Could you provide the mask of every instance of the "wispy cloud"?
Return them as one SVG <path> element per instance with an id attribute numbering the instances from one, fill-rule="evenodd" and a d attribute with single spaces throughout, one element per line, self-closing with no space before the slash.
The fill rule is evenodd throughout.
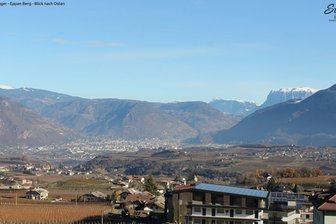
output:
<path id="1" fill-rule="evenodd" d="M 124 45 L 118 42 L 107 41 L 97 40 L 78 41 L 71 40 L 63 38 L 55 38 L 51 41 L 54 43 L 61 45 L 81 45 L 91 47 L 111 48 L 115 48 L 124 46 Z"/>
<path id="2" fill-rule="evenodd" d="M 89 52 L 91 51 L 70 54 L 67 55 L 67 60 L 75 63 L 102 62 L 136 60 L 145 60 L 168 59 L 199 57 L 207 56 L 211 55 L 215 57 L 230 57 L 234 56 L 245 55 L 250 52 L 251 53 L 258 51 L 268 51 L 273 49 L 273 47 L 267 44 L 251 43 L 234 43 L 217 46 L 216 45 L 197 47 L 188 47 L 166 48 L 131 48 L 127 47 L 119 48 L 122 44 L 114 42 L 96 41 L 83 41 L 76 43 L 87 46 L 107 48 L 118 48 L 118 50 L 99 52 Z M 70 41 L 61 38 L 53 40 L 59 44 L 75 44 Z"/>
<path id="3" fill-rule="evenodd" d="M 56 38 L 52 40 L 53 43 L 54 41 L 54 43 L 62 45 L 66 44 L 70 44 L 73 43 L 69 40 L 62 38 Z"/>
<path id="4" fill-rule="evenodd" d="M 160 59 L 178 58 L 185 57 L 190 57 L 202 55 L 209 53 L 215 49 L 209 48 L 186 48 L 182 49 L 164 49 L 142 50 L 124 51 L 104 53 L 91 53 L 76 55 L 74 56 L 74 60 L 78 62 L 97 61 L 104 61 L 127 60 L 137 60 Z"/>
<path id="5" fill-rule="evenodd" d="M 17 36 L 17 33 L 11 32 L 0 32 L 0 36 L 1 35 L 12 37 Z"/>
<path id="6" fill-rule="evenodd" d="M 81 42 L 78 42 L 81 44 L 90 46 L 95 47 L 104 47 L 111 48 L 122 47 L 123 45 L 123 44 L 116 42 L 100 41 L 85 41 Z"/>

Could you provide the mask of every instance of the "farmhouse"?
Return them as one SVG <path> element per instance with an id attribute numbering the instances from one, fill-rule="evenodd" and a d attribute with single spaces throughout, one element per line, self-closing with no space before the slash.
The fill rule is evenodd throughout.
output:
<path id="1" fill-rule="evenodd" d="M 31 190 L 30 190 L 26 192 L 26 197 L 27 199 L 38 200 L 46 200 L 48 198 L 49 192 L 46 190 L 42 188 L 36 188 Z"/>

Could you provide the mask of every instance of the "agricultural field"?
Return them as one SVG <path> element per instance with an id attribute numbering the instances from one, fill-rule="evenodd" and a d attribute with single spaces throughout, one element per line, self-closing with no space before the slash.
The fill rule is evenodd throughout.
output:
<path id="1" fill-rule="evenodd" d="M 76 198 L 81 195 L 95 191 L 99 191 L 104 193 L 108 195 L 112 195 L 111 185 L 108 181 L 90 176 L 64 176 L 60 175 L 40 176 L 19 175 L 12 173 L 12 176 L 18 179 L 28 179 L 33 180 L 38 183 L 37 186 L 41 187 L 49 191 L 49 196 L 48 203 L 54 199 L 62 198 L 63 202 L 74 202 Z M 18 200 L 24 203 L 28 199 L 24 199 L 26 190 L 18 190 L 13 193 L 14 191 L 6 190 L 8 191 L 0 191 L 0 201 L 2 200 L 13 201 L 17 193 Z"/>
<path id="2" fill-rule="evenodd" d="M 289 146 L 231 146 L 227 147 L 220 147 L 216 148 L 206 147 L 193 147 L 176 150 L 165 150 L 157 152 L 141 151 L 135 153 L 125 152 L 112 153 L 109 155 L 99 156 L 87 163 L 88 167 L 93 170 L 103 167 L 108 172 L 115 172 L 116 169 L 120 174 L 133 175 L 145 175 L 149 173 L 156 175 L 169 176 L 173 177 L 179 175 L 187 176 L 191 173 L 196 173 L 200 176 L 211 178 L 220 178 L 226 175 L 248 172 L 259 170 L 281 169 L 289 167 L 296 168 L 308 167 L 311 168 L 320 168 L 326 175 L 336 175 L 336 170 L 333 168 L 336 164 L 336 148 L 332 147 L 326 148 L 311 147 Z"/>
<path id="3" fill-rule="evenodd" d="M 334 176 L 320 176 L 316 177 L 310 177 L 292 178 L 282 178 L 281 181 L 282 183 L 295 184 L 305 185 L 306 184 L 315 184 L 317 183 L 321 185 L 327 185 L 331 183 L 336 177 Z"/>
<path id="4" fill-rule="evenodd" d="M 111 206 L 105 205 L 96 204 L 84 205 L 56 205 L 50 204 L 41 203 L 37 204 L 17 204 L 19 205 L 11 204 L 0 204 L 0 223 L 12 221 L 17 222 L 21 222 L 28 223 L 31 221 L 38 221 L 42 223 L 47 222 L 62 223 L 66 223 L 84 220 L 89 217 L 94 216 L 100 216 L 107 213 L 107 212 L 111 211 Z"/>

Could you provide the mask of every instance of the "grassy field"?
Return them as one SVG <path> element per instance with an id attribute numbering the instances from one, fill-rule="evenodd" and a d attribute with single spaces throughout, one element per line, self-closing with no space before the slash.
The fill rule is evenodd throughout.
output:
<path id="1" fill-rule="evenodd" d="M 93 179 L 88 179 L 81 177 L 75 177 L 73 178 L 60 180 L 46 184 L 46 188 L 68 189 L 106 189 L 110 187 L 112 185 L 106 181 Z"/>

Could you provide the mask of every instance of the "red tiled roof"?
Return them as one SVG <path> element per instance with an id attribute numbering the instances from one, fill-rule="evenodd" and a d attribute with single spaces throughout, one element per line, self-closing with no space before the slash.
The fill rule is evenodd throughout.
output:
<path id="1" fill-rule="evenodd" d="M 165 183 L 169 182 L 169 183 L 173 181 L 175 179 L 171 178 L 163 178 L 158 180 L 160 181 L 158 182 Z"/>
<path id="2" fill-rule="evenodd" d="M 330 202 L 336 203 L 336 194 L 332 196 L 328 201 L 332 201 Z"/>
<path id="3" fill-rule="evenodd" d="M 329 211 L 336 211 L 336 194 L 334 195 L 323 203 L 323 204 L 318 207 L 318 210 Z"/>
<path id="4" fill-rule="evenodd" d="M 326 202 L 324 203 L 320 206 L 319 206 L 318 210 L 329 211 L 336 211 L 336 204 L 334 203 L 330 203 Z"/>

